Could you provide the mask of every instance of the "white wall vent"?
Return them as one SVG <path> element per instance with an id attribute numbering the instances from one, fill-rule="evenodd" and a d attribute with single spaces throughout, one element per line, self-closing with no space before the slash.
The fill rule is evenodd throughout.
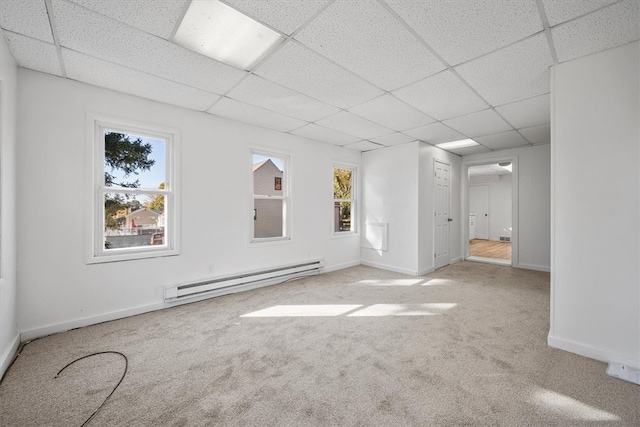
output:
<path id="1" fill-rule="evenodd" d="M 511 237 L 507 236 L 500 236 L 500 241 L 505 242 L 509 242 L 511 241 Z"/>
<path id="2" fill-rule="evenodd" d="M 173 302 L 190 298 L 206 296 L 211 297 L 229 294 L 283 282 L 289 279 L 312 275 L 320 274 L 324 266 L 322 260 L 315 260 L 302 263 L 277 267 L 261 270 L 242 273 L 234 275 L 209 279 L 193 283 L 173 286 L 168 286 L 164 288 L 164 302 Z"/>

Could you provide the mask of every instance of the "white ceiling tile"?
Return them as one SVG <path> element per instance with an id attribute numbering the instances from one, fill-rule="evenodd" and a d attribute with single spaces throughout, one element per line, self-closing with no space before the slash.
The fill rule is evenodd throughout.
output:
<path id="1" fill-rule="evenodd" d="M 550 123 L 521 129 L 518 131 L 532 144 L 549 143 L 551 139 L 550 130 Z"/>
<path id="2" fill-rule="evenodd" d="M 370 139 L 370 141 L 376 143 L 381 144 L 386 146 L 390 146 L 397 145 L 414 141 L 416 138 L 409 136 L 399 132 L 397 132 L 392 134 Z"/>
<path id="3" fill-rule="evenodd" d="M 412 129 L 403 131 L 404 134 L 419 140 L 434 144 L 458 140 L 467 138 L 465 136 L 446 126 L 439 122 Z"/>
<path id="4" fill-rule="evenodd" d="M 471 147 L 468 147 L 462 148 L 445 150 L 460 156 L 464 156 L 468 155 L 486 153 L 491 152 L 491 150 L 483 146 L 475 146 Z"/>
<path id="5" fill-rule="evenodd" d="M 276 0 L 266 1 L 244 0 L 223 0 L 228 4 L 247 15 L 284 33 L 290 35 L 329 2 L 328 0 L 303 0 L 289 1 Z"/>
<path id="6" fill-rule="evenodd" d="M 386 90 L 392 90 L 416 81 L 445 68 L 444 64 L 439 60 L 401 23 L 377 2 L 352 0 L 336 2 L 331 5 L 297 35 L 296 39 L 330 59 Z"/>
<path id="7" fill-rule="evenodd" d="M 365 139 L 367 139 L 390 134 L 392 130 L 360 117 L 346 111 L 340 111 L 340 112 L 320 120 L 316 122 L 319 125 Z"/>
<path id="8" fill-rule="evenodd" d="M 208 110 L 209 113 L 243 122 L 252 124 L 284 132 L 289 132 L 306 124 L 306 122 L 257 107 L 227 98 L 223 98 Z"/>
<path id="9" fill-rule="evenodd" d="M 44 0 L 2 0 L 0 3 L 0 27 L 13 32 L 26 35 L 52 44 L 54 43 L 53 37 Z"/>
<path id="10" fill-rule="evenodd" d="M 528 127 L 550 122 L 550 95 L 546 94 L 535 97 L 496 107 L 496 109 L 508 122 L 516 128 Z"/>
<path id="11" fill-rule="evenodd" d="M 315 121 L 340 111 L 340 109 L 310 98 L 255 75 L 250 75 L 226 95 L 227 96 L 234 99 L 306 121 Z"/>
<path id="12" fill-rule="evenodd" d="M 446 61 L 451 65 L 455 65 L 508 45 L 540 31 L 543 27 L 535 1 L 494 0 L 452 1 L 434 0 L 426 1 L 387 0 L 387 2 L 409 26 L 413 29 Z"/>
<path id="13" fill-rule="evenodd" d="M 545 35 L 542 33 L 528 39 L 464 64 L 456 67 L 456 71 L 485 99 L 493 105 L 500 105 L 549 92 L 549 67 L 552 63 L 550 49 Z"/>
<path id="14" fill-rule="evenodd" d="M 59 76 L 62 76 L 58 54 L 55 46 L 29 37 L 7 31 L 5 33 L 9 47 L 13 55 L 17 62 L 21 67 L 34 70 Z"/>
<path id="15" fill-rule="evenodd" d="M 545 12 L 550 26 L 552 27 L 560 23 L 585 14 L 612 3 L 617 0 L 542 0 Z"/>
<path id="16" fill-rule="evenodd" d="M 489 135 L 474 138 L 476 141 L 484 146 L 493 150 L 497 150 L 528 145 L 528 141 L 523 138 L 516 130 Z"/>
<path id="17" fill-rule="evenodd" d="M 443 72 L 400 89 L 393 92 L 394 95 L 438 120 L 442 120 L 484 109 L 489 106 L 467 87 L 453 72 L 447 70 Z"/>
<path id="18" fill-rule="evenodd" d="M 434 122 L 435 120 L 389 94 L 384 95 L 349 109 L 349 111 L 362 117 L 385 126 L 392 129 L 400 131 L 428 124 Z"/>
<path id="19" fill-rule="evenodd" d="M 338 145 L 343 145 L 359 141 L 361 140 L 361 138 L 346 134 L 311 123 L 290 132 L 292 134 L 322 142 Z"/>
<path id="20" fill-rule="evenodd" d="M 287 87 L 340 108 L 347 108 L 373 98 L 382 94 L 381 90 L 366 82 L 324 58 L 296 43 L 289 41 L 272 55 L 253 72 L 286 87 Z"/>
<path id="21" fill-rule="evenodd" d="M 559 25 L 551 30 L 559 61 L 563 62 L 614 47 L 622 45 L 640 38 L 640 0 L 626 0 L 579 19 Z"/>
<path id="22" fill-rule="evenodd" d="M 124 1 L 86 0 L 68 0 L 104 15 L 138 28 L 149 33 L 168 39 L 172 33 L 175 26 L 182 15 L 182 12 L 188 0 L 146 0 Z"/>
<path id="23" fill-rule="evenodd" d="M 471 138 L 479 136 L 492 134 L 509 130 L 513 128 L 507 123 L 492 109 L 487 109 L 475 113 L 443 121 L 444 124 Z"/>
<path id="24" fill-rule="evenodd" d="M 369 151 L 377 149 L 384 148 L 385 147 L 371 142 L 369 141 L 361 141 L 355 143 L 349 144 L 344 146 L 344 148 L 349 148 L 354 150 L 363 151 Z"/>
<path id="25" fill-rule="evenodd" d="M 68 78 L 121 92 L 194 110 L 203 111 L 213 104 L 220 96 L 160 78 L 72 51 L 63 48 L 63 59 Z"/>
<path id="26" fill-rule="evenodd" d="M 190 51 L 175 44 L 100 15 L 73 4 L 55 0 L 53 6 L 61 45 L 70 49 L 167 79 L 195 87 L 206 91 L 222 94 L 235 85 L 246 73 L 214 60 Z"/>

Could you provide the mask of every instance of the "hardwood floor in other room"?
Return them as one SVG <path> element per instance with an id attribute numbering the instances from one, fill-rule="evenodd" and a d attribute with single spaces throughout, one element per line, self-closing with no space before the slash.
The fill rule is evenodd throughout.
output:
<path id="1" fill-rule="evenodd" d="M 470 256 L 475 256 L 489 258 L 511 260 L 511 242 L 504 242 L 476 239 L 472 239 L 470 242 L 469 252 Z"/>

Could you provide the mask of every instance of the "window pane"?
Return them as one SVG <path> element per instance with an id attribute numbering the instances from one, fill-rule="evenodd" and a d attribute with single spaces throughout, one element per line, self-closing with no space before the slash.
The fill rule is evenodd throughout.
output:
<path id="1" fill-rule="evenodd" d="M 283 181 L 284 159 L 276 157 L 252 154 L 253 172 L 253 191 L 255 195 L 283 196 Z"/>
<path id="2" fill-rule="evenodd" d="M 334 230 L 337 232 L 351 231 L 351 202 L 335 202 L 334 205 Z"/>
<path id="3" fill-rule="evenodd" d="M 352 171 L 347 169 L 340 169 L 334 168 L 334 199 L 352 199 Z"/>
<path id="4" fill-rule="evenodd" d="M 107 193 L 104 198 L 104 249 L 108 250 L 166 244 L 165 235 L 165 196 L 153 194 L 143 195 Z"/>
<path id="5" fill-rule="evenodd" d="M 280 237 L 284 236 L 283 223 L 283 200 L 281 199 L 270 200 L 266 199 L 256 199 L 254 202 L 254 238 L 259 238 Z"/>
<path id="6" fill-rule="evenodd" d="M 104 164 L 105 186 L 119 188 L 139 188 L 158 189 L 166 180 L 165 155 L 166 141 L 159 139 L 106 130 L 104 135 L 105 141 Z"/>

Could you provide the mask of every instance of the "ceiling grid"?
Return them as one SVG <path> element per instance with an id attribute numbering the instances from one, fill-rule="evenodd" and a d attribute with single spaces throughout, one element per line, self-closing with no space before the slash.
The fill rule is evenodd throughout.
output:
<path id="1" fill-rule="evenodd" d="M 99 0 L 1 0 L 0 5 L 0 28 L 19 66 L 235 120 L 363 152 L 419 140 L 433 145 L 472 137 L 480 146 L 447 150 L 459 155 L 550 143 L 549 66 L 640 39 L 640 3 L 636 0 L 595 0 L 580 2 L 545 0 L 479 0 L 471 2 L 431 0 L 411 2 L 404 0 L 219 0 L 226 5 L 280 34 L 283 39 L 247 70 L 238 69 L 175 44 L 174 37 L 193 0 L 132 0 L 125 2 L 106 2 Z"/>

